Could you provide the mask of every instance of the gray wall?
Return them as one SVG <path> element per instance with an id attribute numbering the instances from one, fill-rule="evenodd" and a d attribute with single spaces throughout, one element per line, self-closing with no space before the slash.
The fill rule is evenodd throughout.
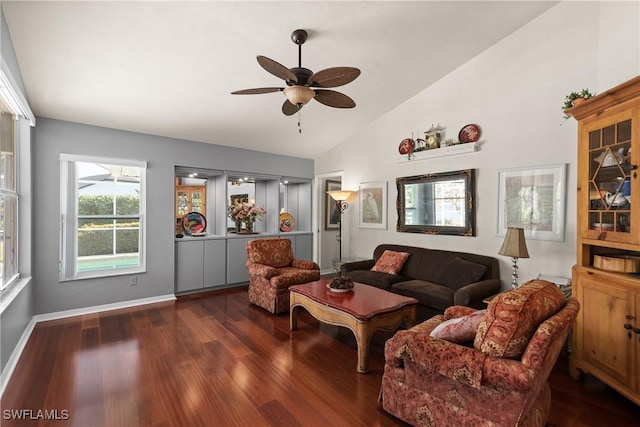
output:
<path id="1" fill-rule="evenodd" d="M 16 347 L 21 337 L 34 314 L 33 308 L 32 283 L 27 283 L 20 293 L 16 296 L 0 314 L 0 370 L 3 372 L 11 355 Z M 0 53 L 3 71 L 11 75 L 18 85 L 18 89 L 25 95 L 22 79 L 3 12 L 0 21 Z M 23 270 L 21 265 L 20 273 L 24 276 L 28 276 L 30 272 Z M 29 261 L 20 251 L 21 260 L 26 260 L 25 264 L 29 265 Z M 22 233 L 22 226 L 30 228 L 30 224 L 20 223 Z M 27 242 L 20 247 L 30 248 L 30 244 Z M 3 300 L 8 296 L 2 295 Z M 1 380 L 4 384 L 4 375 Z"/>
<path id="2" fill-rule="evenodd" d="M 35 313 L 40 314 L 164 295 L 174 294 L 174 165 L 308 178 L 313 179 L 314 162 L 310 160 L 148 135 L 41 118 L 37 118 L 33 153 L 34 171 L 34 254 L 33 265 Z M 60 282 L 58 278 L 60 192 L 60 153 L 91 155 L 147 161 L 147 273 L 138 275 L 137 286 L 129 286 L 129 276 L 121 276 Z"/>
<path id="3" fill-rule="evenodd" d="M 13 352 L 26 328 L 33 316 L 33 305 L 32 284 L 27 284 L 22 290 L 3 311 L 1 317 L 1 334 L 0 361 L 3 372 Z"/>

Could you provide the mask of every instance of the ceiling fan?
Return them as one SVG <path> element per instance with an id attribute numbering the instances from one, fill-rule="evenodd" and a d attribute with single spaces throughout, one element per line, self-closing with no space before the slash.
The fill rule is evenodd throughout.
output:
<path id="1" fill-rule="evenodd" d="M 236 95 L 259 94 L 275 92 L 283 92 L 287 98 L 282 105 L 282 112 L 288 116 L 293 115 L 312 99 L 330 107 L 341 108 L 353 108 L 356 104 L 351 98 L 337 91 L 315 88 L 333 88 L 350 83 L 360 75 L 360 70 L 352 67 L 334 67 L 325 69 L 315 73 L 306 68 L 302 67 L 302 45 L 307 39 L 307 32 L 301 29 L 293 31 L 291 37 L 292 41 L 298 45 L 298 67 L 288 68 L 273 60 L 264 56 L 257 56 L 258 63 L 268 72 L 285 81 L 287 87 L 269 87 L 239 90 L 231 93 Z"/>

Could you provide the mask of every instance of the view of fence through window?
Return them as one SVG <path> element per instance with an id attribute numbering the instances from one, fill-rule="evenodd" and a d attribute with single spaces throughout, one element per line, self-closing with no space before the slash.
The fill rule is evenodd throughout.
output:
<path id="1" fill-rule="evenodd" d="M 465 184 L 464 180 L 456 180 L 452 181 L 435 182 L 435 195 L 434 199 L 435 203 L 435 225 L 442 226 L 464 227 L 465 223 L 465 210 L 463 206 L 465 202 Z"/>
<path id="2" fill-rule="evenodd" d="M 460 179 L 405 185 L 405 225 L 424 225 L 437 226 L 464 227 L 466 220 L 464 205 L 465 201 L 465 180 Z"/>
<path id="3" fill-rule="evenodd" d="M 83 162 L 77 162 L 78 179 L 77 252 L 77 272 L 136 267 L 140 266 L 140 168 L 136 167 Z"/>

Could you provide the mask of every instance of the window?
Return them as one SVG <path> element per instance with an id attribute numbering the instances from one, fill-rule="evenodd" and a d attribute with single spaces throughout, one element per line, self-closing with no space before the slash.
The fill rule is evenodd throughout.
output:
<path id="1" fill-rule="evenodd" d="M 4 97 L 0 95 L 0 110 L 1 114 L 0 121 L 0 289 L 4 289 L 18 278 L 18 226 L 17 221 L 18 215 L 17 166 L 16 145 L 18 124 L 16 115 Z"/>
<path id="2" fill-rule="evenodd" d="M 145 268 L 144 236 L 145 182 L 146 162 L 111 159 L 61 154 L 61 267 L 60 272 L 61 280 L 67 280 L 142 272 Z"/>

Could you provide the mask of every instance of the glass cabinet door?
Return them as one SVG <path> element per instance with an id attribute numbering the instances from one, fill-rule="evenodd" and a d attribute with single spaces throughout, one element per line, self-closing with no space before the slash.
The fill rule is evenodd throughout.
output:
<path id="1" fill-rule="evenodd" d="M 588 192 L 589 196 L 587 237 L 602 240 L 625 242 L 629 243 L 637 240 L 638 230 L 632 229 L 637 223 L 632 206 L 632 186 L 635 181 L 631 174 L 637 173 L 631 160 L 632 148 L 632 124 L 631 113 L 617 116 L 605 123 L 595 124 L 587 129 L 589 147 L 588 152 Z"/>
<path id="2" fill-rule="evenodd" d="M 175 195 L 176 193 L 176 218 L 181 218 L 185 215 L 191 212 L 198 212 L 205 216 L 206 216 L 206 187 L 202 186 L 176 186 Z"/>
<path id="3" fill-rule="evenodd" d="M 185 215 L 189 212 L 189 195 L 187 191 L 183 190 L 176 190 L 176 218 L 180 218 Z"/>
<path id="4" fill-rule="evenodd" d="M 205 214 L 204 209 L 204 195 L 202 190 L 196 190 L 192 190 L 190 195 L 191 197 L 191 211 L 200 213 Z"/>

